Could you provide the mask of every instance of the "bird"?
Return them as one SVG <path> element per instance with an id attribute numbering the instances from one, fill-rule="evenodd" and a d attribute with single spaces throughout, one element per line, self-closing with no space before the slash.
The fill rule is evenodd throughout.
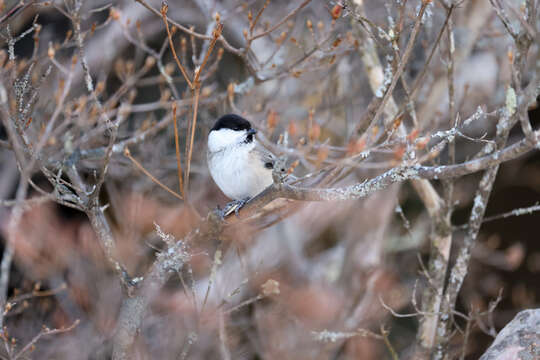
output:
<path id="1" fill-rule="evenodd" d="M 276 162 L 276 156 L 262 146 L 255 137 L 256 131 L 248 120 L 236 114 L 228 114 L 220 117 L 209 132 L 207 144 L 207 161 L 210 174 L 213 180 L 224 194 L 233 201 L 227 205 L 225 216 L 232 212 L 231 207 L 235 207 L 234 210 L 238 216 L 238 210 L 247 203 L 247 201 L 261 192 L 273 183 L 272 173 Z M 285 173 L 285 168 L 279 170 Z"/>

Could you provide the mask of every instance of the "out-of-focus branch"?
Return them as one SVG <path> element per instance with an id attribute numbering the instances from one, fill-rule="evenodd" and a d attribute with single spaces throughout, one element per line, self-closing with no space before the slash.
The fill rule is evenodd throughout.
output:
<path id="1" fill-rule="evenodd" d="M 167 17 L 167 22 L 173 25 L 182 31 L 196 38 L 207 40 L 212 40 L 213 36 L 198 33 L 189 28 L 186 27 L 174 21 Z M 224 36 L 220 34 L 218 38 L 220 42 L 226 50 L 240 57 L 244 56 L 241 50 L 234 47 L 228 43 Z M 139 3 L 147 9 L 156 15 L 162 17 L 161 12 L 155 9 L 151 6 L 144 0 L 133 0 Z"/>
<path id="2" fill-rule="evenodd" d="M 113 146 L 118 133 L 118 121 L 113 123 L 104 108 L 96 93 L 95 88 L 90 72 L 89 66 L 85 56 L 84 42 L 82 37 L 81 26 L 80 9 L 82 2 L 75 7 L 70 16 L 74 29 L 74 33 L 85 80 L 86 88 L 98 109 L 100 114 L 104 119 L 107 127 L 109 138 L 108 144 L 105 151 L 105 155 L 101 165 L 97 180 L 92 191 L 91 200 L 97 199 L 99 196 L 101 188 L 105 180 L 105 176 L 107 172 L 110 160 L 113 153 Z M 96 206 L 99 206 L 98 201 L 96 201 Z"/>
<path id="3" fill-rule="evenodd" d="M 268 29 L 260 33 L 256 34 L 249 38 L 249 42 L 267 35 L 277 29 L 291 18 L 296 15 L 296 13 L 306 6 L 312 1 L 310 0 L 304 0 L 299 6 L 292 10 L 289 14 L 282 18 L 279 22 L 272 26 Z"/>
<path id="4" fill-rule="evenodd" d="M 191 80 L 184 67 L 181 61 L 178 57 L 176 51 L 172 38 L 171 32 L 169 28 L 169 23 L 167 19 L 167 15 L 168 7 L 164 2 L 161 8 L 161 15 L 163 19 L 167 33 L 167 37 L 169 41 L 170 48 L 174 59 L 184 78 L 190 88 L 193 89 L 193 85 Z"/>
<path id="5" fill-rule="evenodd" d="M 434 287 L 427 289 L 423 303 L 426 308 L 426 315 L 421 320 L 421 329 L 418 334 L 427 347 L 432 347 L 434 342 L 437 319 L 437 315 L 428 315 L 438 313 L 442 302 L 442 295 L 444 288 L 445 276 L 450 254 L 451 240 L 451 234 L 450 217 L 444 212 L 449 206 L 444 206 L 444 202 L 428 180 L 412 180 L 412 184 L 417 193 L 422 200 L 432 219 L 431 252 L 429 268 Z M 367 37 L 362 48 L 361 58 L 369 78 L 372 91 L 374 93 L 383 86 L 382 81 L 385 77 L 372 39 Z M 391 93 L 388 98 L 388 102 L 384 109 L 386 122 L 391 123 L 398 114 L 398 108 Z M 448 11 L 447 18 L 432 49 L 435 49 L 447 24 L 453 8 L 452 6 Z M 402 122 L 398 128 L 399 135 L 406 136 L 405 126 Z M 363 8 L 359 5 L 355 10 L 363 17 Z"/>
<path id="6" fill-rule="evenodd" d="M 14 245 L 17 240 L 19 224 L 24 211 L 24 201 L 26 197 L 28 188 L 29 175 L 28 171 L 30 170 L 26 165 L 23 147 L 19 140 L 18 135 L 14 127 L 7 105 L 6 99 L 1 99 L 0 106 L 0 114 L 4 128 L 8 134 L 11 146 L 14 152 L 20 172 L 20 179 L 16 194 L 15 205 L 12 210 L 7 227 L 6 239 L 2 260 L 0 264 L 0 333 L 4 339 L 4 317 L 5 313 L 4 309 L 6 302 L 12 261 L 14 253 Z M 6 93 L 4 87 L 0 84 L 1 87 L 0 92 Z"/>
<path id="7" fill-rule="evenodd" d="M 443 314 L 442 320 L 437 331 L 439 337 L 436 358 L 443 358 L 451 329 L 450 325 L 452 321 L 451 312 L 455 305 L 460 290 L 467 272 L 472 250 L 482 224 L 490 195 L 498 170 L 498 164 L 488 168 L 482 177 L 475 195 L 473 206 L 469 218 L 466 237 L 463 244 L 459 250 L 455 265 L 451 271 L 447 287 L 445 291 Z M 529 105 L 536 97 L 522 95 L 528 91 L 523 91 L 521 85 L 521 79 L 526 70 L 526 60 L 531 44 L 527 29 L 522 28 L 517 35 L 508 30 L 514 39 L 517 52 L 516 64 L 511 62 L 514 82 L 507 90 L 506 99 L 506 106 L 496 126 L 495 151 L 502 149 L 506 144 L 510 131 L 516 122 L 520 121 L 525 135 L 524 141 L 538 147 L 538 132 L 533 132 L 527 117 L 521 109 L 527 109 Z M 486 146 L 480 153 L 487 153 L 491 150 L 491 146 Z M 532 80 L 535 87 L 537 82 L 538 74 L 535 73 Z M 536 12 L 530 9 L 528 16 L 535 16 Z M 518 104 L 516 92 L 520 95 L 521 100 Z M 536 26 L 536 16 L 532 21 L 532 25 Z"/>
<path id="8" fill-rule="evenodd" d="M 13 258 L 14 252 L 13 246 L 10 242 L 12 236 L 11 229 L 8 229 L 8 235 L 7 240 L 0 265 L 0 311 L 1 309 L 0 318 L 0 324 L 2 327 L 0 331 L 0 335 L 4 333 L 4 309 L 6 305 L 7 293 L 9 281 L 9 277 L 11 268 L 11 263 Z M 10 225 L 12 225 L 12 221 L 10 221 Z"/>
<path id="9" fill-rule="evenodd" d="M 394 88 L 401 77 L 402 73 L 409 61 L 410 56 L 422 23 L 422 19 L 427 6 L 429 5 L 430 1 L 422 1 L 422 4 L 416 17 L 415 22 L 405 49 L 395 72 L 389 85 L 384 90 L 384 94 L 381 100 L 376 96 L 372 101 L 368 107 L 367 119 L 369 124 L 366 130 L 368 133 L 377 125 L 377 121 L 385 109 L 386 105 L 392 96 Z M 387 119 L 387 124 L 390 124 L 393 119 Z M 369 144 L 376 141 L 370 139 Z M 357 125 L 361 126 L 364 120 Z M 384 132 L 379 132 L 379 134 L 386 133 Z M 357 131 L 361 128 L 357 127 Z"/>
<path id="10" fill-rule="evenodd" d="M 154 182 L 157 184 L 172 195 L 176 197 L 180 200 L 183 200 L 182 196 L 176 193 L 171 189 L 161 182 L 156 178 L 141 165 L 131 154 L 128 147 L 125 147 L 124 152 L 124 156 L 125 156 L 130 159 L 133 164 L 142 172 Z M 178 171 L 182 170 L 181 169 L 181 168 L 178 161 Z M 182 184 L 180 179 L 180 190 L 182 190 Z"/>
<path id="11" fill-rule="evenodd" d="M 437 344 L 438 337 L 436 332 L 439 321 L 450 258 L 450 252 L 452 245 L 452 235 L 451 218 L 453 206 L 453 190 L 454 186 L 453 179 L 447 179 L 443 182 L 444 196 L 440 202 L 442 206 L 438 207 L 436 213 L 430 213 L 432 220 L 432 232 L 430 237 L 431 247 L 427 269 L 428 285 L 424 290 L 422 301 L 423 316 L 420 320 L 420 327 L 417 337 L 423 349 L 433 349 Z M 447 37 L 448 58 L 447 73 L 449 108 L 448 109 L 450 126 L 454 127 L 455 118 L 454 73 L 454 39 L 451 15 L 454 7 L 453 4 L 447 11 L 446 27 Z M 448 156 L 450 165 L 455 163 L 455 137 L 451 137 L 448 142 Z"/>
<path id="12" fill-rule="evenodd" d="M 26 353 L 31 350 L 40 339 L 45 336 L 58 334 L 68 332 L 72 330 L 79 325 L 80 320 L 76 320 L 73 324 L 67 327 L 60 328 L 54 329 L 44 328 L 29 342 L 16 354 L 9 359 L 16 360 L 21 358 Z"/>
<path id="13" fill-rule="evenodd" d="M 82 179 L 74 165 L 67 169 L 67 174 L 77 190 L 77 194 L 83 207 L 83 211 L 85 212 L 96 235 L 105 253 L 108 260 L 118 275 L 122 284 L 128 288 L 133 285 L 130 278 L 124 268 L 116 258 L 116 243 L 108 221 L 104 213 L 105 208 L 99 205 L 99 197 L 92 197 L 93 189 L 89 190 L 87 185 Z"/>
<path id="14" fill-rule="evenodd" d="M 67 15 L 72 22 L 75 30 L 75 36 L 81 64 L 85 79 L 86 88 L 90 96 L 93 100 L 99 112 L 99 115 L 104 118 L 110 132 L 109 142 L 104 151 L 104 157 L 96 183 L 92 186 L 88 186 L 81 176 L 74 162 L 67 167 L 67 173 L 72 183 L 77 194 L 76 201 L 80 207 L 87 215 L 93 228 L 108 259 L 124 284 L 130 280 L 126 278 L 126 272 L 116 259 L 114 238 L 110 227 L 104 213 L 104 208 L 100 206 L 99 199 L 100 190 L 105 178 L 107 171 L 109 162 L 113 153 L 113 147 L 117 132 L 117 123 L 113 124 L 105 111 L 103 106 L 97 97 L 94 86 L 89 67 L 86 61 L 80 22 L 81 22 L 80 11 L 82 3 L 76 3 Z M 45 174 L 49 173 L 47 169 L 42 168 Z M 61 98 L 65 98 L 65 93 Z"/>
<path id="15" fill-rule="evenodd" d="M 190 123 L 188 136 L 190 141 L 186 141 L 187 148 L 186 153 L 186 167 L 184 180 L 181 183 L 182 195 L 185 200 L 188 200 L 191 163 L 193 151 L 193 146 L 197 122 L 198 109 L 201 89 L 201 82 L 200 77 L 216 44 L 222 33 L 223 26 L 219 21 L 219 17 L 216 15 L 216 25 L 211 37 L 208 47 L 201 63 L 195 70 L 192 79 L 188 74 L 183 64 L 177 55 L 172 38 L 172 34 L 169 28 L 169 22 L 167 17 L 168 5 L 164 2 L 162 5 L 160 13 L 162 17 L 166 30 L 168 39 L 172 53 L 176 63 L 189 87 L 192 93 L 193 117 Z M 176 115 L 176 109 L 173 114 Z"/>
<path id="16" fill-rule="evenodd" d="M 479 36 L 489 20 L 491 11 L 490 5 L 486 2 L 482 1 L 478 2 L 471 2 L 467 5 L 471 7 L 467 17 L 460 26 L 468 29 L 466 38 L 464 38 L 464 42 L 457 48 L 454 57 L 454 69 L 458 70 L 465 60 L 467 60 L 475 45 Z M 441 77 L 436 80 L 418 112 L 418 118 L 424 120 L 424 126 L 433 125 L 434 120 L 432 116 L 442 101 L 448 90 L 447 77 Z"/>
<path id="17" fill-rule="evenodd" d="M 131 349 L 136 335 L 141 327 L 143 318 L 149 304 L 153 298 L 159 291 L 172 274 L 177 273 L 181 270 L 185 262 L 189 259 L 189 255 L 186 250 L 186 243 L 193 241 L 197 238 L 203 236 L 211 235 L 213 232 L 199 232 L 198 229 L 184 239 L 177 242 L 158 255 L 154 263 L 133 296 L 125 298 L 122 303 L 113 341 L 113 349 L 112 360 L 119 360 L 131 359 Z"/>

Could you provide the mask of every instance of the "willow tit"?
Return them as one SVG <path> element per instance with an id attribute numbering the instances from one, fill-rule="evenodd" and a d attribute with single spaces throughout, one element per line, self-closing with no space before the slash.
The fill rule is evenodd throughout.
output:
<path id="1" fill-rule="evenodd" d="M 208 145 L 207 160 L 210 173 L 214 181 L 225 195 L 234 201 L 236 212 L 251 198 L 258 194 L 273 183 L 272 172 L 277 158 L 258 143 L 254 136 L 257 131 L 251 127 L 250 122 L 240 116 L 233 114 L 228 114 L 219 118 L 208 134 Z M 226 215 L 233 211 L 227 211 Z"/>

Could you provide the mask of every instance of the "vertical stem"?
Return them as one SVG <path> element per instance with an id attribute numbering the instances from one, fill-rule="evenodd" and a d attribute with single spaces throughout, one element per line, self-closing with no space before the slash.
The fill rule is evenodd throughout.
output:
<path id="1" fill-rule="evenodd" d="M 29 175 L 30 169 L 25 166 L 25 158 L 22 145 L 15 129 L 6 103 L 0 103 L 0 110 L 1 119 L 8 136 L 11 145 L 14 152 L 17 163 L 20 170 L 20 180 L 16 194 L 16 203 L 12 211 L 7 228 L 7 233 L 4 251 L 0 267 L 0 334 L 4 335 L 4 309 L 7 299 L 7 294 L 9 283 L 9 278 L 11 265 L 14 254 L 13 244 L 15 243 L 18 232 L 18 226 L 24 211 L 22 203 L 27 195 Z"/>
<path id="2" fill-rule="evenodd" d="M 455 102 L 454 75 L 454 53 L 455 47 L 453 29 L 453 23 L 450 17 L 448 23 L 447 31 L 448 45 L 448 66 L 447 70 L 448 88 L 449 114 L 449 118 L 451 126 L 456 126 L 456 117 Z M 455 163 L 455 139 L 449 142 L 448 149 L 450 165 Z"/>
<path id="3" fill-rule="evenodd" d="M 180 193 L 181 193 L 183 198 L 185 198 L 183 183 L 182 172 L 181 162 L 181 158 L 179 146 L 178 130 L 177 121 L 177 106 L 175 102 L 173 102 L 172 106 L 175 141 L 175 148 L 177 163 L 179 186 Z"/>
<path id="4" fill-rule="evenodd" d="M 193 84 L 190 79 L 185 69 L 177 55 L 172 38 L 172 34 L 169 28 L 169 23 L 167 17 L 168 6 L 164 3 L 162 6 L 161 11 L 162 18 L 165 25 L 166 30 L 169 43 L 173 56 L 181 72 L 189 87 L 193 90 Z"/>
<path id="5" fill-rule="evenodd" d="M 391 82 L 384 95 L 381 102 L 376 111 L 367 130 L 368 133 L 373 127 L 377 125 L 377 121 L 384 110 L 387 103 L 391 97 L 394 89 L 404 70 L 409 61 L 410 56 L 422 23 L 422 19 L 426 8 L 429 5 L 430 1 L 422 0 L 422 4 L 415 20 L 415 23 L 405 49 L 402 57 L 400 60 Z M 379 132 L 380 135 L 385 132 Z"/>
<path id="6" fill-rule="evenodd" d="M 14 252 L 9 235 L 5 245 L 2 260 L 0 267 L 1 274 L 0 275 L 0 334 L 3 335 L 4 333 L 4 309 L 6 304 L 9 279 L 11 264 Z"/>
<path id="7" fill-rule="evenodd" d="M 198 81 L 195 85 L 193 100 L 194 98 L 193 104 L 194 108 L 193 113 L 193 119 L 191 125 L 189 148 L 188 152 L 186 169 L 185 178 L 184 185 L 185 183 L 185 198 L 187 201 L 189 184 L 190 166 L 192 157 L 193 149 L 194 137 L 196 129 L 197 121 L 198 106 L 200 91 L 200 84 Z"/>

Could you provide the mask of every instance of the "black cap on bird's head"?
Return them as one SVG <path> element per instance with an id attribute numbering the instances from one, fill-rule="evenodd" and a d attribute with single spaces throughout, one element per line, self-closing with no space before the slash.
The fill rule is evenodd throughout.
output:
<path id="1" fill-rule="evenodd" d="M 225 129 L 238 130 L 236 131 L 246 130 L 248 131 L 252 129 L 250 122 L 238 115 L 234 114 L 227 114 L 218 119 L 214 126 L 210 131 Z"/>

